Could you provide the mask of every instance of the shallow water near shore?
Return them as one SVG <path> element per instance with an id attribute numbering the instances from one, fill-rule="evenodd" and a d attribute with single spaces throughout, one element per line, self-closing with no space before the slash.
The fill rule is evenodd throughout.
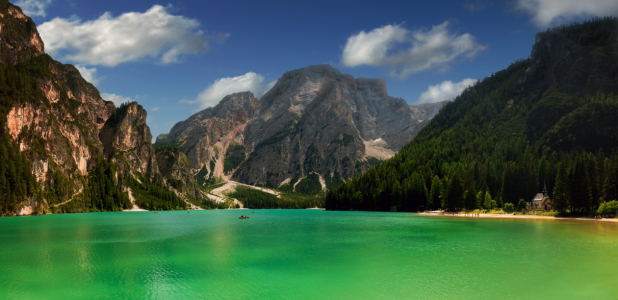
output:
<path id="1" fill-rule="evenodd" d="M 225 210 L 207 211 L 94 213 L 0 218 L 0 299 L 274 299 L 522 299 L 615 299 L 618 294 L 618 224 L 551 220 L 498 220 L 430 217 L 404 213 L 352 212 L 334 212 L 318 210 Z M 238 220 L 241 214 L 249 214 L 250 219 Z"/>

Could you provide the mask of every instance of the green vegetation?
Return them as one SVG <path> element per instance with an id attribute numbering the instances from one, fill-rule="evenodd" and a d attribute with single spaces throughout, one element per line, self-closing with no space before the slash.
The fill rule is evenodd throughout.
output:
<path id="1" fill-rule="evenodd" d="M 59 172 L 47 173 L 53 176 L 52 180 L 47 181 L 50 185 L 46 189 L 45 197 L 50 205 L 51 213 L 95 212 L 104 211 L 119 211 L 133 207 L 126 193 L 122 191 L 123 180 L 122 176 L 116 181 L 117 166 L 99 158 L 95 167 L 86 177 L 87 181 L 82 192 L 72 198 L 69 198 L 72 192 L 70 186 L 62 176 L 57 175 Z"/>
<path id="2" fill-rule="evenodd" d="M 326 178 L 325 176 L 326 188 L 329 190 L 336 188 L 342 185 L 344 182 L 339 172 L 336 172 L 332 174 L 327 174 Z"/>
<path id="3" fill-rule="evenodd" d="M 178 155 L 181 151 L 180 147 L 177 146 L 172 144 L 162 144 L 160 145 L 156 145 L 154 146 L 156 154 L 157 153 L 163 153 L 169 155 L 174 156 Z M 121 106 L 122 108 L 122 103 Z"/>
<path id="4" fill-rule="evenodd" d="M 237 144 L 233 144 L 229 146 L 224 159 L 224 173 L 230 172 L 234 170 L 244 161 L 246 157 L 245 152 L 245 146 Z"/>
<path id="5" fill-rule="evenodd" d="M 314 173 L 312 173 L 307 176 L 300 181 L 296 186 L 295 191 L 302 194 L 307 195 L 315 195 L 321 192 L 322 191 L 322 187 L 319 181 L 319 175 Z"/>
<path id="6" fill-rule="evenodd" d="M 215 161 L 213 157 L 210 162 L 210 171 L 206 168 L 206 164 L 200 170 L 196 176 L 196 179 L 199 187 L 205 188 L 220 184 L 221 182 L 221 178 L 214 175 L 215 165 Z"/>
<path id="7" fill-rule="evenodd" d="M 36 181 L 30 169 L 28 160 L 21 153 L 18 145 L 11 140 L 10 136 L 0 131 L 0 215 L 8 215 L 13 213 L 17 209 L 21 202 L 35 195 L 37 186 Z"/>
<path id="8" fill-rule="evenodd" d="M 618 87 L 598 84 L 593 70 L 589 72 L 577 62 L 577 56 L 586 61 L 600 51 L 605 56 L 596 58 L 616 62 L 618 52 L 605 50 L 618 48 L 618 37 L 615 30 L 618 26 L 618 18 L 606 18 L 550 30 L 541 36 L 563 44 L 571 51 L 570 59 L 557 62 L 546 70 L 560 76 L 560 82 L 524 97 L 514 87 L 533 62 L 529 60 L 521 60 L 466 90 L 435 117 L 410 144 L 406 145 L 391 159 L 350 180 L 337 189 L 329 191 L 326 197 L 326 208 L 334 210 L 375 210 L 388 211 L 395 205 L 399 210 L 410 211 L 440 208 L 450 210 L 503 207 L 507 204 L 519 204 L 521 199 L 532 199 L 546 184 L 556 209 L 562 213 L 591 214 L 605 201 L 618 199 L 618 153 L 605 158 L 618 146 L 618 140 L 607 133 L 618 129 L 614 118 L 618 113 L 618 97 L 613 94 Z M 586 74 L 586 80 L 581 80 L 581 74 Z M 538 82 L 526 83 L 535 86 Z"/>
<path id="9" fill-rule="evenodd" d="M 618 201 L 614 200 L 612 201 L 606 202 L 601 205 L 597 211 L 597 214 L 604 216 L 611 215 L 615 216 L 618 215 Z"/>
<path id="10" fill-rule="evenodd" d="M 157 177 L 152 180 L 144 176 L 138 175 L 139 181 L 129 175 L 125 177 L 125 182 L 127 186 L 131 188 L 132 195 L 135 199 L 135 203 L 140 207 L 149 210 L 183 210 L 187 208 L 187 204 L 173 192 L 164 187 L 162 177 Z"/>
<path id="11" fill-rule="evenodd" d="M 370 156 L 372 157 L 368 157 L 366 162 L 369 167 L 373 167 L 378 165 L 383 162 L 383 161 L 377 158 Z"/>
<path id="12" fill-rule="evenodd" d="M 198 200 L 194 197 L 188 194 L 184 194 L 192 204 L 206 210 L 211 209 L 225 209 L 232 208 L 234 207 L 233 202 L 234 201 L 226 201 L 222 203 L 218 203 L 206 197 L 200 200 Z"/>
<path id="13" fill-rule="evenodd" d="M 242 202 L 245 208 L 260 209 L 270 209 L 281 208 L 285 209 L 323 207 L 323 202 L 320 197 L 304 197 L 296 195 L 292 195 L 285 193 L 279 198 L 275 195 L 244 186 L 236 186 L 235 191 L 227 194 L 228 197 L 234 198 Z"/>
<path id="14" fill-rule="evenodd" d="M 173 165 L 179 158 L 181 154 L 181 149 L 178 147 L 171 144 L 162 144 L 164 145 L 159 145 L 155 147 L 155 152 L 158 156 L 162 155 L 167 161 L 168 165 Z M 183 191 L 184 183 L 182 180 L 178 180 L 173 178 L 167 178 L 167 182 L 175 189 L 182 192 Z"/>
<path id="15" fill-rule="evenodd" d="M 125 209 L 132 208 L 133 206 L 130 201 L 127 194 L 122 192 L 121 188 L 122 182 L 116 182 L 116 168 L 115 164 L 99 159 L 97 166 L 89 172 L 88 179 L 88 184 L 84 190 L 82 199 L 91 206 L 85 208 L 89 211 L 118 211 Z"/>

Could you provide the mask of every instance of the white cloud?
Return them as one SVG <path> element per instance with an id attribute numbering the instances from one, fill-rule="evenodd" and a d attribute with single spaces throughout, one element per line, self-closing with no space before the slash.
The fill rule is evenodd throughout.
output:
<path id="1" fill-rule="evenodd" d="M 25 14 L 31 17 L 42 17 L 42 18 L 46 17 L 46 9 L 49 4 L 51 4 L 52 0 L 21 0 L 16 2 L 15 1 L 15 5 L 20 7 Z"/>
<path id="2" fill-rule="evenodd" d="M 474 13 L 485 9 L 492 5 L 492 1 L 490 0 L 475 0 L 474 2 L 470 2 L 466 3 L 463 4 L 463 7 L 471 13 Z"/>
<path id="3" fill-rule="evenodd" d="M 151 109 L 152 112 L 157 111 L 161 108 L 159 107 L 155 107 Z"/>
<path id="4" fill-rule="evenodd" d="M 524 11 L 532 16 L 532 22 L 541 29 L 557 23 L 562 23 L 580 17 L 604 16 L 618 14 L 618 1 L 614 0 L 588 0 L 584 1 L 580 0 L 518 0 L 516 4 L 516 9 Z"/>
<path id="5" fill-rule="evenodd" d="M 96 75 L 97 69 L 95 68 L 88 68 L 84 66 L 79 65 L 75 65 L 75 66 L 78 70 L 83 78 L 87 81 L 95 85 L 99 83 L 99 79 Z"/>
<path id="6" fill-rule="evenodd" d="M 253 72 L 249 72 L 241 76 L 222 78 L 217 80 L 211 85 L 199 94 L 196 99 L 191 101 L 184 100 L 180 102 L 187 103 L 198 104 L 200 105 L 199 109 L 204 109 L 208 107 L 216 106 L 224 97 L 233 93 L 250 91 L 258 98 L 265 94 L 276 82 L 274 81 L 264 84 L 264 77 Z"/>
<path id="7" fill-rule="evenodd" d="M 436 85 L 430 85 L 427 91 L 423 92 L 417 102 L 418 103 L 430 103 L 439 102 L 447 100 L 451 100 L 455 98 L 461 94 L 466 88 L 470 86 L 474 86 L 479 80 L 468 78 L 458 83 L 454 83 L 451 81 L 445 81 L 440 84 Z"/>
<path id="8" fill-rule="evenodd" d="M 392 68 L 391 75 L 403 78 L 408 75 L 429 69 L 438 68 L 447 68 L 448 64 L 459 58 L 472 58 L 486 47 L 476 42 L 476 38 L 468 33 L 460 35 L 449 32 L 448 28 L 449 22 L 447 21 L 439 25 L 434 26 L 429 30 L 420 30 L 410 31 L 398 25 L 389 25 L 375 29 L 369 32 L 362 31 L 355 35 L 349 37 L 342 55 L 342 62 L 347 66 L 353 67 L 361 65 L 388 66 Z M 403 45 L 408 44 L 412 47 L 405 49 L 398 49 Z"/>
<path id="9" fill-rule="evenodd" d="M 170 14 L 171 6 L 166 7 L 155 5 L 144 13 L 134 12 L 125 13 L 117 17 L 113 17 L 108 11 L 97 19 L 84 22 L 76 17 L 66 19 L 56 18 L 39 26 L 38 29 L 45 44 L 46 51 L 53 56 L 60 56 L 64 59 L 86 65 L 97 65 L 114 66 L 121 63 L 146 58 L 158 59 L 162 63 L 170 63 L 177 62 L 182 55 L 208 51 L 210 43 L 214 41 L 223 41 L 230 35 L 222 33 L 216 37 L 207 35 L 199 29 L 200 23 L 196 20 Z"/>
<path id="10" fill-rule="evenodd" d="M 104 100 L 111 101 L 118 107 L 123 103 L 130 102 L 134 102 L 134 100 L 128 97 L 124 97 L 119 95 L 106 93 L 101 93 L 101 96 Z"/>

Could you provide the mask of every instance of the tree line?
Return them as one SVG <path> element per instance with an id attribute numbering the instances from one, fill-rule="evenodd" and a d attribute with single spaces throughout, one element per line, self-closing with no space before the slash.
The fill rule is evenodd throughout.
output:
<path id="1" fill-rule="evenodd" d="M 333 210 L 373 210 L 388 211 L 395 206 L 398 210 L 415 211 L 440 208 L 450 210 L 503 207 L 506 203 L 521 208 L 521 202 L 529 201 L 546 185 L 553 200 L 555 209 L 561 212 L 581 213 L 594 211 L 604 202 L 618 199 L 618 154 L 609 147 L 599 147 L 596 153 L 576 148 L 569 151 L 553 151 L 547 147 L 531 144 L 514 119 L 522 123 L 528 110 L 524 104 L 507 108 L 491 101 L 482 102 L 482 95 L 476 87 L 463 93 L 459 101 L 465 100 L 482 104 L 445 113 L 441 112 L 438 119 L 420 133 L 418 137 L 391 159 L 361 175 L 350 180 L 340 187 L 329 191 L 326 197 L 326 208 Z M 594 106 L 604 107 L 602 111 L 614 111 L 618 106 L 618 96 L 599 94 L 586 98 L 582 110 Z M 494 88 L 493 94 L 501 92 L 501 88 Z M 452 103 L 443 109 L 447 110 L 454 108 Z M 587 117 L 599 117 L 596 112 Z M 511 124 L 504 125 L 505 118 Z M 480 87 L 492 90 L 491 86 Z"/>
<path id="2" fill-rule="evenodd" d="M 242 202 L 245 208 L 262 209 L 275 209 L 279 208 L 286 209 L 301 209 L 317 207 L 323 207 L 324 205 L 323 198 L 317 197 L 304 197 L 300 196 L 294 197 L 289 195 L 285 195 L 278 197 L 272 194 L 268 193 L 244 186 L 236 186 L 234 191 L 226 195 L 229 197 L 234 198 Z"/>

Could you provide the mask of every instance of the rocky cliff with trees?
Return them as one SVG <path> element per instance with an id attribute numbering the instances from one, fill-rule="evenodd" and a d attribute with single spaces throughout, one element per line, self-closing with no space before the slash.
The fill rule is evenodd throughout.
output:
<path id="1" fill-rule="evenodd" d="M 145 189 L 153 190 L 153 185 L 162 191 L 158 195 L 149 195 L 151 201 L 172 202 L 168 207 L 176 207 L 184 205 L 171 196 L 160 200 L 165 191 L 173 189 L 165 179 L 160 179 L 154 149 L 150 142 L 151 134 L 146 122 L 146 111 L 136 103 L 127 103 L 117 108 L 113 103 L 102 99 L 96 87 L 84 80 L 75 66 L 58 63 L 44 52 L 44 45 L 33 22 L 20 8 L 2 0 L 0 7 L 0 215 L 34 214 L 52 211 L 77 212 L 126 209 L 133 206 L 128 193 L 133 179 Z"/>

